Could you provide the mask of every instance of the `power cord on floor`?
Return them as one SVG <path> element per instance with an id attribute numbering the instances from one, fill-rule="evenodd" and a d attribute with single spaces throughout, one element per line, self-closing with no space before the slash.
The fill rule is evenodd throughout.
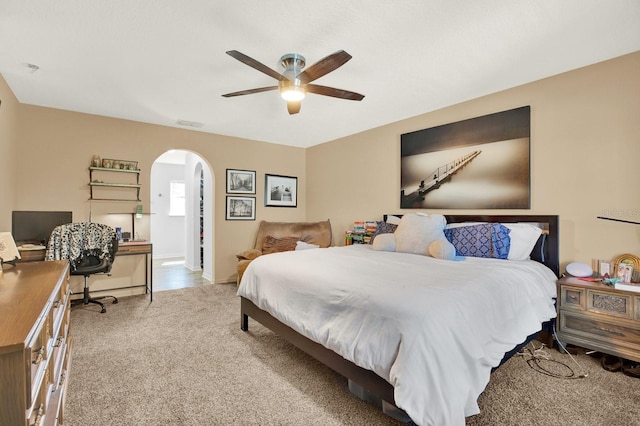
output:
<path id="1" fill-rule="evenodd" d="M 574 358 L 564 345 L 559 339 L 556 333 L 556 332 L 555 322 L 553 325 L 553 332 L 554 338 L 557 343 L 562 349 L 580 369 L 581 369 L 583 373 L 578 376 L 578 378 L 584 378 L 588 377 L 588 373 L 586 369 L 575 360 Z"/>
<path id="2" fill-rule="evenodd" d="M 530 347 L 526 346 L 517 354 L 524 357 L 529 367 L 540 373 L 547 375 L 551 377 L 567 379 L 578 379 L 588 377 L 588 373 L 584 367 L 580 365 L 557 338 L 554 325 L 553 333 L 557 342 L 564 352 L 568 354 L 571 359 L 583 373 L 578 374 L 570 366 L 563 362 L 551 359 L 551 356 L 547 350 L 545 350 L 545 344 L 541 344 L 540 348 L 536 348 L 534 343 L 530 341 Z M 569 372 L 566 374 L 561 374 L 551 371 L 547 368 L 544 367 L 543 363 L 553 363 L 563 367 Z"/>

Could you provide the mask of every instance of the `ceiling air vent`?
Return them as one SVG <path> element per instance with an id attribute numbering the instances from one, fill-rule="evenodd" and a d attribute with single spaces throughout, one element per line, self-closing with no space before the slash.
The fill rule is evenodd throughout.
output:
<path id="1" fill-rule="evenodd" d="M 203 127 L 204 124 L 202 123 L 184 120 L 177 120 L 177 122 L 176 123 L 181 126 L 199 128 Z"/>

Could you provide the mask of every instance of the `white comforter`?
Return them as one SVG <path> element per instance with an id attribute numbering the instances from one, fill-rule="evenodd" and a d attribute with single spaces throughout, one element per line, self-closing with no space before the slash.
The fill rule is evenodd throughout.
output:
<path id="1" fill-rule="evenodd" d="M 461 261 L 448 261 L 412 254 L 376 251 L 365 245 L 285 252 L 262 256 L 252 261 L 243 276 L 238 292 L 298 332 L 332 350 L 358 365 L 375 372 L 394 386 L 396 404 L 417 423 L 423 425 L 464 425 L 466 416 L 479 413 L 477 399 L 488 383 L 491 369 L 498 365 L 504 354 L 540 328 L 542 322 L 554 317 L 555 274 L 538 262 L 467 258 Z"/>

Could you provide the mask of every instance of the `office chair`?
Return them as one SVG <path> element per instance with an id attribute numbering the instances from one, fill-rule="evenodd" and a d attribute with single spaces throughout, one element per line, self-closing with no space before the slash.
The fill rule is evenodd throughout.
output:
<path id="1" fill-rule="evenodd" d="M 113 298 L 113 303 L 119 303 L 115 296 L 103 296 L 95 298 L 90 297 L 88 277 L 95 274 L 109 274 L 118 248 L 118 238 L 115 230 L 111 227 L 103 224 L 87 222 L 85 223 L 71 223 L 58 226 L 52 232 L 48 244 L 45 260 L 69 260 L 70 266 L 70 275 L 84 276 L 84 286 L 83 299 L 77 301 L 85 305 L 92 303 L 101 306 L 101 313 L 105 313 L 106 309 L 103 303 L 98 300 L 109 298 Z"/>

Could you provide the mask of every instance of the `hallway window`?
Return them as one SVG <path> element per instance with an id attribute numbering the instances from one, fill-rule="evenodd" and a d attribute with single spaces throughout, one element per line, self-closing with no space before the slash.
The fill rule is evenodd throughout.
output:
<path id="1" fill-rule="evenodd" d="M 170 180 L 170 205 L 169 216 L 185 216 L 185 185 L 184 181 L 180 181 Z"/>

